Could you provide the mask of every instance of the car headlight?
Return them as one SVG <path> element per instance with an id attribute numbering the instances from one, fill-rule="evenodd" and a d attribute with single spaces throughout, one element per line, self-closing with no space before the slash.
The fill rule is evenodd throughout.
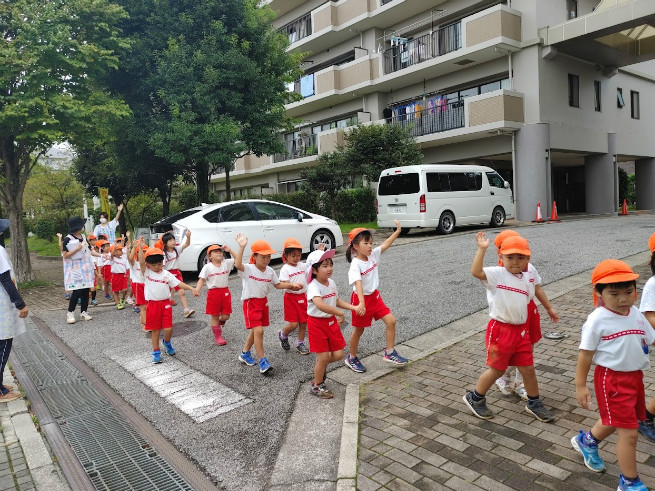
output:
<path id="1" fill-rule="evenodd" d="M 338 225 L 338 224 L 335 220 L 331 219 L 328 218 L 327 220 L 329 224 L 330 223 L 334 225 Z"/>

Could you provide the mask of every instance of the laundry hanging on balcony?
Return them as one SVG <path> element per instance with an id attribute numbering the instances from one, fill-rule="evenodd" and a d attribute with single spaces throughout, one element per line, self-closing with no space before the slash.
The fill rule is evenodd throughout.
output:
<path id="1" fill-rule="evenodd" d="M 302 97 L 308 97 L 314 95 L 314 74 L 309 74 L 311 75 L 306 75 L 300 78 L 300 93 Z"/>

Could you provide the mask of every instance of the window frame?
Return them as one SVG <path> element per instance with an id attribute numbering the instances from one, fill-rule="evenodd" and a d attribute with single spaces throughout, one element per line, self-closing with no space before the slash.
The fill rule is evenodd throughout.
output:
<path id="1" fill-rule="evenodd" d="M 237 202 L 220 208 L 219 218 L 218 223 L 237 223 L 249 221 L 257 221 L 253 208 L 249 202 Z M 244 206 L 248 208 L 251 216 L 251 218 L 247 220 L 225 220 L 223 216 L 224 212 L 232 209 L 241 207 Z"/>
<path id="2" fill-rule="evenodd" d="M 577 18 L 578 16 L 578 1 L 576 0 L 566 0 L 567 18 L 567 20 L 571 20 Z"/>
<path id="3" fill-rule="evenodd" d="M 596 112 L 602 112 L 602 96 L 601 98 L 602 90 L 602 85 L 601 81 L 597 80 L 594 80 L 594 108 Z"/>
<path id="4" fill-rule="evenodd" d="M 580 108 L 580 93 L 579 89 L 580 85 L 580 80 L 578 75 L 568 73 L 568 97 L 569 107 Z"/>
<path id="5" fill-rule="evenodd" d="M 625 101 L 623 97 L 623 95 L 622 88 L 618 87 L 617 88 L 617 108 L 621 108 L 625 107 Z"/>
<path id="6" fill-rule="evenodd" d="M 631 119 L 640 119 L 640 96 L 638 91 L 630 90 L 631 110 Z"/>

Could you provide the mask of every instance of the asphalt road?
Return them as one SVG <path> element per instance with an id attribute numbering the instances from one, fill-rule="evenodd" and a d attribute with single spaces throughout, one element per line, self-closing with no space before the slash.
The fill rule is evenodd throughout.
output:
<path id="1" fill-rule="evenodd" d="M 128 309 L 119 312 L 107 307 L 92 309 L 93 321 L 67 326 L 63 313 L 44 319 L 54 332 L 131 405 L 144 416 L 165 436 L 209 474 L 215 481 L 228 489 L 265 489 L 277 456 L 300 383 L 312 377 L 313 357 L 280 350 L 276 332 L 282 327 L 282 293 L 276 290 L 270 295 L 271 325 L 265 332 L 265 351 L 275 370 L 271 377 L 260 376 L 258 369 L 240 364 L 237 358 L 246 335 L 240 301 L 241 282 L 234 274 L 230 281 L 234 313 L 223 331 L 229 345 L 222 347 L 215 346 L 204 309 L 204 296 L 189 300 L 198 313 L 188 321 L 183 319 L 181 306 L 175 307 L 174 343 L 178 360 L 248 398 L 253 402 L 198 424 L 161 398 L 111 359 L 118 354 L 141 349 L 143 357 L 150 358 L 150 341 L 140 329 L 138 315 Z M 411 234 L 383 254 L 380 265 L 381 294 L 397 318 L 397 342 L 401 342 L 484 308 L 485 296 L 482 288 L 469 272 L 475 250 L 474 229 L 451 235 Z M 574 220 L 520 228 L 519 232 L 531 241 L 532 261 L 546 283 L 592 268 L 602 259 L 626 257 L 647 249 L 647 240 L 655 228 L 655 214 Z M 360 340 L 360 354 L 367 355 L 384 348 L 383 323 L 377 322 Z M 335 280 L 342 298 L 350 297 L 347 281 L 348 264 L 341 253 L 335 259 Z M 495 253 L 489 249 L 485 264 L 495 263 Z M 352 327 L 344 327 L 344 335 L 348 341 Z M 499 230 L 485 229 L 491 239 Z M 330 410 L 332 401 L 325 401 L 326 412 Z"/>

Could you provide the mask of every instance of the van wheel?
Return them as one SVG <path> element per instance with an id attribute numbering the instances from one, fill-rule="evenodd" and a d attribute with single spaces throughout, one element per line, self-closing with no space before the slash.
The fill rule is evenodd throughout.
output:
<path id="1" fill-rule="evenodd" d="M 441 234 L 448 234 L 452 233 L 455 227 L 455 218 L 451 211 L 446 211 L 441 214 L 439 221 L 439 224 L 436 230 Z"/>
<path id="2" fill-rule="evenodd" d="M 406 227 L 402 227 L 400 232 L 400 236 L 405 236 L 410 232 L 410 228 Z"/>
<path id="3" fill-rule="evenodd" d="M 504 223 L 506 218 L 506 214 L 504 210 L 501 206 L 496 206 L 498 207 L 494 208 L 490 222 L 490 227 L 501 227 Z"/>

